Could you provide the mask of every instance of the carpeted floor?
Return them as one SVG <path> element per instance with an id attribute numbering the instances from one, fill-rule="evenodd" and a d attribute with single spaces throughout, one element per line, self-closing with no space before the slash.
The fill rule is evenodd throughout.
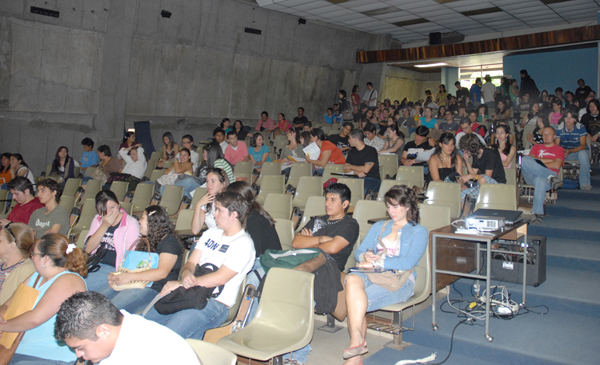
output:
<path id="1" fill-rule="evenodd" d="M 557 205 L 547 205 L 543 224 L 529 226 L 529 234 L 547 236 L 547 280 L 538 287 L 528 286 L 526 307 L 533 311 L 510 320 L 495 318 L 490 322 L 490 333 L 494 338 L 492 343 L 487 342 L 484 337 L 483 321 L 460 325 L 455 332 L 452 354 L 445 364 L 473 365 L 478 364 L 600 364 L 600 330 L 600 198 L 600 168 L 594 167 L 596 175 L 592 177 L 593 190 L 587 192 L 576 190 L 559 190 Z M 450 348 L 450 338 L 452 331 L 460 320 L 456 313 L 441 313 L 438 309 L 437 322 L 440 331 L 434 332 L 431 327 L 432 318 L 430 310 L 423 310 L 415 316 L 415 332 L 404 332 L 404 341 L 414 344 L 403 352 L 385 348 L 365 359 L 364 365 L 392 365 L 400 360 L 424 358 L 437 351 L 436 363 L 444 360 Z M 473 282 L 469 279 L 461 279 L 454 284 L 451 291 L 451 299 L 471 299 L 470 292 Z M 513 300 L 519 301 L 521 297 L 521 286 L 514 284 L 503 283 L 508 286 Z M 544 311 L 544 305 L 548 308 L 547 314 L 535 314 Z M 440 300 L 437 304 L 438 308 L 445 300 Z M 446 304 L 443 309 L 451 309 Z"/>

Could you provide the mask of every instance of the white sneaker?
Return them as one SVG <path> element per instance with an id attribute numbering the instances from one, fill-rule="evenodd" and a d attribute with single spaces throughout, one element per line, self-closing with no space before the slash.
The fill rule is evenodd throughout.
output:
<path id="1" fill-rule="evenodd" d="M 580 188 L 581 190 L 588 191 L 592 189 L 592 186 L 590 185 L 581 185 Z"/>

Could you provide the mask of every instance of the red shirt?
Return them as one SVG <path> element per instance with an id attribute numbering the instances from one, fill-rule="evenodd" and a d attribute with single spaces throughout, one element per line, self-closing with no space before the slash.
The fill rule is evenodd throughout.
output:
<path id="1" fill-rule="evenodd" d="M 321 153 L 324 151 L 331 151 L 331 156 L 330 154 L 329 162 L 336 164 L 345 164 L 346 160 L 343 154 L 339 148 L 331 142 L 327 141 L 322 141 L 321 149 Z M 319 156 L 320 160 L 321 156 Z"/>
<path id="2" fill-rule="evenodd" d="M 41 203 L 36 196 L 34 199 L 27 203 L 23 205 L 17 203 L 13 208 L 7 218 L 10 221 L 16 223 L 21 223 L 28 224 L 31 214 L 36 210 L 45 207 L 45 205 Z"/>
<path id="3" fill-rule="evenodd" d="M 476 127 L 477 129 L 480 125 L 476 122 L 471 124 L 472 130 L 474 132 L 476 131 Z M 476 132 L 477 133 L 483 137 L 485 137 L 485 132 L 483 128 Z M 462 127 L 461 129 L 459 125 L 459 128 L 456 133 L 457 134 L 461 132 L 462 132 Z"/>
<path id="4" fill-rule="evenodd" d="M 551 147 L 547 147 L 542 144 L 537 144 L 532 147 L 529 155 L 533 157 L 544 158 L 550 158 L 554 159 L 558 158 L 561 159 L 561 167 L 564 162 L 565 157 L 564 156 L 564 148 L 557 145 L 552 145 Z M 548 167 L 548 168 L 557 173 L 559 172 L 559 169 L 555 169 Z"/>

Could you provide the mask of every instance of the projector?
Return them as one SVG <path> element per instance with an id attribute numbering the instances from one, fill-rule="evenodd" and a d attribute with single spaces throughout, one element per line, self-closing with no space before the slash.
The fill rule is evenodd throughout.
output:
<path id="1" fill-rule="evenodd" d="M 503 218 L 496 217 L 482 216 L 470 216 L 466 218 L 465 225 L 467 229 L 474 229 L 482 231 L 494 231 L 504 227 L 505 223 Z"/>

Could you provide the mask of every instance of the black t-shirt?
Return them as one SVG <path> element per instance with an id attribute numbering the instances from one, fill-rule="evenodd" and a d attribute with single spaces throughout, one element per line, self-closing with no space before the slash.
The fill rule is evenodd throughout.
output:
<path id="1" fill-rule="evenodd" d="M 359 232 L 359 226 L 356 220 L 347 215 L 346 215 L 341 219 L 334 221 L 329 221 L 329 217 L 327 215 L 313 218 L 306 224 L 305 228 L 312 230 L 313 236 L 326 236 L 331 237 L 342 236 L 349 244 L 337 253 L 330 255 L 335 259 L 340 271 L 343 271 L 346 265 L 348 259 L 358 238 Z"/>
<path id="2" fill-rule="evenodd" d="M 346 163 L 357 166 L 365 166 L 369 162 L 375 163 L 367 174 L 367 177 L 375 178 L 376 179 L 380 179 L 380 176 L 377 150 L 373 147 L 367 145 L 360 151 L 355 148 L 353 148 L 350 150 L 346 159 Z"/>
<path id="3" fill-rule="evenodd" d="M 309 121 L 308 120 L 306 116 L 299 117 L 297 116 L 293 119 L 292 124 L 302 124 L 302 127 L 304 127 L 304 124 Z"/>
<path id="4" fill-rule="evenodd" d="M 247 135 L 248 135 L 248 131 L 247 131 L 243 128 L 238 132 L 236 133 L 237 139 L 240 141 L 244 141 Z"/>
<path id="5" fill-rule="evenodd" d="M 117 224 L 108 228 L 104 235 L 101 239 L 100 246 L 104 243 L 104 247 L 105 253 L 100 263 L 115 267 L 116 257 L 116 252 L 114 246 L 114 233 L 116 229 L 120 226 L 120 219 Z"/>
<path id="6" fill-rule="evenodd" d="M 354 123 L 359 123 L 362 118 L 363 118 L 363 114 L 359 111 L 355 113 L 353 113 L 353 119 Z"/>
<path id="7" fill-rule="evenodd" d="M 588 96 L 591 91 L 592 91 L 590 87 L 587 85 L 583 86 L 585 87 L 580 87 L 576 89 L 575 94 L 577 99 L 578 98 L 580 100 L 585 100 Z"/>
<path id="8" fill-rule="evenodd" d="M 334 134 L 336 135 L 329 135 L 328 140 L 339 148 L 340 150 L 345 147 L 349 147 L 350 145 L 349 146 L 348 136 L 344 137 L 342 137 L 338 134 Z"/>
<path id="9" fill-rule="evenodd" d="M 501 158 L 499 152 L 495 149 L 485 148 L 481 157 L 473 156 L 473 160 L 472 167 L 479 170 L 479 174 L 485 174 L 486 170 L 493 170 L 491 177 L 499 183 L 506 183 L 505 173 Z"/>
<path id="10" fill-rule="evenodd" d="M 160 292 L 165 284 L 169 281 L 177 281 L 182 265 L 182 253 L 183 249 L 180 243 L 176 237 L 171 234 L 167 234 L 158 245 L 155 252 L 159 254 L 164 253 L 172 254 L 178 257 L 175 264 L 168 274 L 167 277 L 159 281 L 155 281 L 151 286 L 151 288 L 159 292 Z"/>
<path id="11" fill-rule="evenodd" d="M 246 230 L 252 239 L 253 240 L 256 252 L 256 258 L 263 254 L 268 249 L 281 250 L 281 244 L 275 226 L 270 224 L 266 217 L 261 215 L 259 211 L 255 209 L 249 211 L 246 223 Z"/>
<path id="12" fill-rule="evenodd" d="M 406 143 L 404 150 L 407 150 L 412 148 L 416 148 L 420 149 L 429 150 L 432 148 L 427 140 L 420 144 L 421 145 L 416 145 L 416 143 L 414 140 Z"/>

